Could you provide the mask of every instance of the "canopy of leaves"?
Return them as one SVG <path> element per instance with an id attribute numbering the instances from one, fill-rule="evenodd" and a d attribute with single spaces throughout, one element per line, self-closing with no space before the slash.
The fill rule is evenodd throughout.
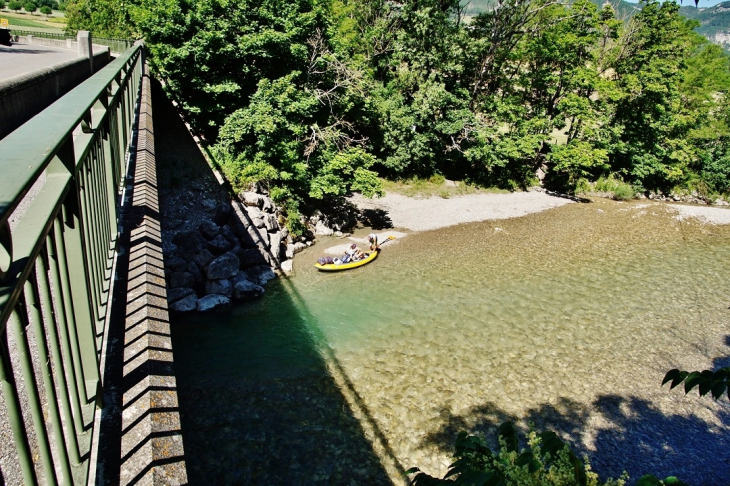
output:
<path id="1" fill-rule="evenodd" d="M 611 4 L 600 8 L 588 0 L 495 0 L 470 11 L 457 0 L 260 0 L 134 0 L 120 4 L 107 0 L 72 0 L 68 3 L 69 29 L 90 28 L 98 35 L 145 37 L 154 69 L 195 127 L 212 146 L 229 178 L 240 186 L 257 180 L 277 189 L 282 198 L 312 206 L 355 190 L 378 193 L 377 174 L 392 178 L 443 176 L 514 189 L 531 185 L 539 168 L 548 174 L 545 183 L 570 192 L 581 179 L 613 178 L 647 190 L 694 190 L 709 195 L 730 191 L 730 134 L 727 97 L 730 86 L 730 65 L 723 51 L 692 32 L 697 24 L 680 17 L 677 3 L 646 0 L 628 22 L 619 21 Z"/>

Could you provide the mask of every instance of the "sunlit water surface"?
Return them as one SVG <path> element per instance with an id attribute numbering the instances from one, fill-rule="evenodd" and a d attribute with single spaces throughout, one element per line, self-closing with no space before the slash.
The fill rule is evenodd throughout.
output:
<path id="1" fill-rule="evenodd" d="M 603 480 L 627 470 L 634 479 L 643 474 L 678 475 L 696 484 L 730 484 L 730 449 L 726 441 L 730 420 L 727 396 L 719 402 L 659 386 L 667 369 L 699 369 L 730 364 L 728 349 L 730 304 L 730 227 L 676 220 L 665 205 L 600 201 L 570 205 L 522 218 L 469 224 L 410 235 L 390 243 L 375 262 L 358 270 L 322 275 L 311 266 L 329 244 L 326 240 L 295 258 L 295 275 L 269 284 L 264 299 L 238 308 L 229 316 L 198 316 L 174 322 L 175 353 L 191 479 L 219 476 L 221 482 L 301 484 L 353 484 L 399 483 L 399 473 L 415 465 L 432 474 L 445 474 L 453 441 L 460 429 L 492 435 L 501 422 L 512 419 L 523 428 L 554 429 L 588 456 Z"/>

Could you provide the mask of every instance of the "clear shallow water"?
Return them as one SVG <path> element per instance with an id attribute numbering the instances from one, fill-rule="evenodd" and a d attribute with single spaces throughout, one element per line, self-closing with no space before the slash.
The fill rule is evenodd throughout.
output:
<path id="1" fill-rule="evenodd" d="M 269 284 L 264 300 L 237 308 L 231 316 L 194 317 L 174 323 L 175 354 L 191 480 L 218 477 L 222 482 L 300 484 L 386 484 L 399 481 L 398 472 L 415 465 L 441 475 L 450 461 L 451 444 L 459 430 L 490 433 L 506 419 L 557 431 L 590 456 L 595 469 L 604 479 L 628 470 L 634 479 L 645 473 L 676 474 L 699 484 L 730 484 L 730 451 L 725 442 L 730 422 L 728 400 L 717 403 L 658 387 L 665 372 L 672 367 L 697 369 L 730 364 L 727 339 L 730 298 L 730 228 L 675 220 L 664 205 L 623 204 L 599 200 L 512 220 L 476 223 L 409 235 L 386 248 L 373 264 L 347 273 L 319 274 L 311 266 L 327 245 L 327 241 L 296 257 L 294 277 Z"/>

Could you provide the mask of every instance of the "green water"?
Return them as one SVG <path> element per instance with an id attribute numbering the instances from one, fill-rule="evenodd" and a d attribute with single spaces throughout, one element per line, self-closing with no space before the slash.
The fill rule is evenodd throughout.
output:
<path id="1" fill-rule="evenodd" d="M 504 419 L 556 430 L 589 455 L 600 477 L 617 476 L 625 469 L 635 478 L 644 473 L 683 475 L 697 484 L 730 484 L 730 453 L 724 442 L 730 423 L 728 401 L 702 400 L 658 387 L 665 372 L 672 367 L 698 369 L 727 364 L 730 273 L 730 228 L 675 220 L 664 205 L 630 204 L 599 200 L 589 204 L 576 204 L 517 219 L 463 225 L 401 237 L 368 266 L 339 274 L 319 274 L 311 266 L 329 244 L 326 240 L 296 258 L 294 276 L 270 283 L 264 300 L 237 308 L 230 316 L 192 317 L 172 324 L 186 450 L 197 451 L 188 461 L 192 480 L 216 477 L 222 482 L 292 484 L 397 484 L 399 471 L 416 465 L 436 475 L 445 473 L 451 445 L 459 430 L 490 433 Z M 690 455 L 690 465 L 678 459 Z"/>

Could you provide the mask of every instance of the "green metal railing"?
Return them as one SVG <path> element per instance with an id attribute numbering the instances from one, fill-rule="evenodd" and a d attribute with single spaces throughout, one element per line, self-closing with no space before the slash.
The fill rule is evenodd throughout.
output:
<path id="1" fill-rule="evenodd" d="M 70 39 L 74 40 L 77 38 L 75 36 L 64 34 L 36 31 L 19 30 L 11 27 L 11 31 L 13 35 L 27 36 L 30 35 L 37 37 L 47 38 L 52 39 L 61 40 Z"/>
<path id="2" fill-rule="evenodd" d="M 94 416 L 100 400 L 100 352 L 106 321 L 113 259 L 116 248 L 118 200 L 124 177 L 126 151 L 129 144 L 142 75 L 143 49 L 137 45 L 0 141 L 0 377 L 7 417 L 12 429 L 23 484 L 86 484 Z"/>
<path id="3" fill-rule="evenodd" d="M 92 44 L 109 46 L 113 52 L 121 53 L 132 47 L 135 41 L 127 39 L 117 39 L 92 36 Z M 44 32 L 35 32 L 24 30 L 13 29 L 11 34 L 15 35 L 26 36 L 30 35 L 37 37 L 61 40 L 71 39 L 76 41 L 76 37 L 72 35 Z"/>

